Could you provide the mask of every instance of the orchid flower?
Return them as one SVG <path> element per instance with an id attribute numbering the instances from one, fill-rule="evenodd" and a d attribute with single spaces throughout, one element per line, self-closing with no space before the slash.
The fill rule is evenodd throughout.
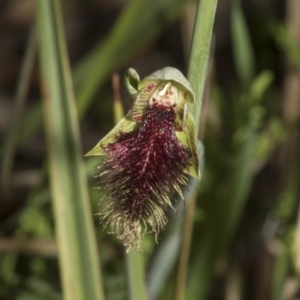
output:
<path id="1" fill-rule="evenodd" d="M 86 156 L 95 155 L 105 155 L 104 161 L 96 167 L 98 171 L 99 185 L 106 191 L 100 202 L 100 210 L 99 214 L 104 225 L 110 227 L 110 232 L 122 241 L 128 251 L 132 248 L 141 249 L 142 236 L 149 230 L 155 233 L 156 239 L 160 230 L 164 228 L 167 222 L 167 211 L 173 210 L 172 199 L 177 193 L 183 198 L 181 188 L 187 184 L 188 174 L 200 179 L 197 145 L 193 117 L 188 111 L 187 103 L 194 103 L 194 95 L 189 83 L 180 71 L 170 66 L 153 73 L 140 81 L 138 74 L 135 70 L 129 69 L 125 77 L 125 84 L 133 100 L 132 108 L 128 113 Z"/>

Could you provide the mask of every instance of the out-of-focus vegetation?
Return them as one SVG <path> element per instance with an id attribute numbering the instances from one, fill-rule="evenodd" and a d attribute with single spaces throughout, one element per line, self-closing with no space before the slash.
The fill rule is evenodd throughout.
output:
<path id="1" fill-rule="evenodd" d="M 179 201 L 177 215 L 171 215 L 168 228 L 159 235 L 158 246 L 152 234 L 145 236 L 143 254 L 126 256 L 123 246 L 113 237 L 103 231 L 96 215 L 93 219 L 101 264 L 96 263 L 93 278 L 99 278 L 96 273 L 101 270 L 105 299 L 128 299 L 128 295 L 136 295 L 131 290 L 135 275 L 137 283 L 144 278 L 140 270 L 144 266 L 146 286 L 150 299 L 275 299 L 298 299 L 300 295 L 300 160 L 299 122 L 300 106 L 300 1 L 290 0 L 271 0 L 267 1 L 247 0 L 219 0 L 217 10 L 200 121 L 199 135 L 203 143 L 203 172 L 200 184 L 192 182 L 187 192 L 185 205 Z M 52 76 L 52 90 L 61 91 L 68 87 L 70 76 L 58 70 L 61 81 L 52 74 L 40 72 L 40 64 L 34 53 L 41 51 L 36 37 L 41 27 L 34 29 L 37 0 L 7 0 L 0 3 L 0 182 L 1 189 L 0 208 L 0 299 L 63 299 L 61 281 L 65 275 L 59 268 L 58 257 L 63 243 L 58 244 L 54 234 L 60 225 L 52 212 L 52 205 L 57 214 L 59 207 L 86 219 L 89 200 L 95 215 L 100 195 L 92 178 L 93 168 L 100 160 L 92 158 L 85 160 L 85 168 L 89 181 L 89 193 L 81 207 L 79 191 L 84 194 L 85 178 L 74 189 L 74 202 L 55 202 L 49 188 L 55 179 L 48 176 L 48 169 L 53 167 L 53 157 L 47 157 L 49 145 L 46 141 L 43 126 L 45 119 L 66 130 L 65 134 L 70 138 L 61 149 L 65 156 L 64 163 L 55 167 L 63 172 L 76 170 L 76 174 L 70 174 L 68 182 L 56 182 L 67 189 L 85 173 L 80 166 L 81 154 L 92 147 L 114 124 L 113 99 L 111 76 L 116 71 L 122 76 L 128 67 L 134 67 L 143 76 L 167 65 L 176 67 L 186 74 L 188 70 L 188 54 L 197 2 L 180 0 L 142 1 L 61 1 L 66 42 L 71 67 L 79 120 L 72 112 L 72 90 L 64 92 L 70 106 L 55 107 L 44 116 L 41 104 L 40 78 L 47 79 L 46 75 Z M 66 252 L 77 258 L 93 252 L 84 247 L 91 242 L 92 230 L 85 221 L 75 227 L 68 238 L 78 241 L 83 252 L 81 256 L 64 247 Z M 63 55 L 60 67 L 66 68 L 63 35 L 53 32 L 60 49 L 43 48 L 49 55 L 48 68 L 52 68 L 51 55 Z M 126 111 L 130 106 L 130 100 L 121 84 L 121 98 Z M 77 261 L 78 265 L 71 269 L 77 277 L 75 268 L 85 268 L 92 261 Z M 77 126 L 80 130 L 83 152 L 78 144 Z M 61 31 L 63 25 L 54 18 L 54 22 Z M 74 153 L 71 145 L 78 145 Z M 39 22 L 48 22 L 43 16 Z"/>

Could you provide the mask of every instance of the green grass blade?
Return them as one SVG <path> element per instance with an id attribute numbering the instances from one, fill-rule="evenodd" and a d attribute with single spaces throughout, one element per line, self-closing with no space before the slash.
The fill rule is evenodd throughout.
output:
<path id="1" fill-rule="evenodd" d="M 254 69 L 255 64 L 254 55 L 251 42 L 250 35 L 248 31 L 247 25 L 242 10 L 240 0 L 233 0 L 232 3 L 231 28 L 232 35 L 233 49 L 235 65 L 240 82 L 245 86 L 248 86 L 253 78 L 255 70 Z"/>
<path id="2" fill-rule="evenodd" d="M 41 67 L 41 79 L 43 95 L 43 101 L 49 160 L 51 189 L 58 244 L 64 296 L 65 300 L 103 299 L 98 257 L 88 194 L 86 178 L 84 172 L 82 155 L 80 149 L 80 141 L 78 123 L 69 67 L 62 29 L 62 22 L 59 10 L 58 1 L 44 0 L 36 0 L 36 12 L 39 43 L 39 51 Z"/>
<path id="3" fill-rule="evenodd" d="M 21 116 L 24 109 L 25 101 L 29 86 L 32 71 L 34 63 L 35 54 L 36 50 L 36 41 L 35 34 L 34 30 L 32 30 L 29 38 L 23 63 L 18 84 L 17 83 L 16 93 L 14 101 L 13 113 L 12 114 L 6 141 L 5 141 L 3 154 L 1 159 L 0 170 L 0 195 L 4 196 L 8 195 L 10 187 L 10 182 L 13 164 L 14 155 L 18 137 L 21 125 Z"/>
<path id="4" fill-rule="evenodd" d="M 189 62 L 188 79 L 192 87 L 195 94 L 195 103 L 189 107 L 189 108 L 194 118 L 195 122 L 196 134 L 198 131 L 200 120 L 200 115 L 206 75 L 211 44 L 213 27 L 215 15 L 218 0 L 203 0 L 199 1 L 194 28 L 193 37 Z"/>

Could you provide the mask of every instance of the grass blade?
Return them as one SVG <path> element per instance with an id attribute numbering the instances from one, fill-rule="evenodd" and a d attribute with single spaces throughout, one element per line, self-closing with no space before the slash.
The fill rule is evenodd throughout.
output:
<path id="1" fill-rule="evenodd" d="M 189 107 L 189 109 L 193 115 L 195 122 L 196 135 L 198 131 L 200 120 L 200 115 L 204 91 L 205 81 L 208 63 L 209 56 L 212 37 L 212 33 L 215 15 L 218 0 L 203 0 L 199 1 L 195 23 L 194 28 L 193 37 L 189 62 L 188 79 L 192 87 L 195 94 L 195 103 Z"/>
<path id="2" fill-rule="evenodd" d="M 245 86 L 249 85 L 254 76 L 254 68 L 255 64 L 254 55 L 252 48 L 250 37 L 245 19 L 242 10 L 240 0 L 232 0 L 232 9 L 231 24 L 232 36 L 233 48 L 235 64 L 237 71 L 238 76 L 242 84 Z"/>
<path id="3" fill-rule="evenodd" d="M 75 102 L 73 93 L 70 73 L 62 30 L 62 22 L 59 10 L 58 1 L 44 0 L 36 0 L 36 12 L 39 43 L 39 49 L 41 68 L 43 100 L 50 170 L 51 189 L 59 252 L 64 296 L 66 300 L 103 299 L 95 237 L 93 228 L 91 210 L 88 195 L 86 178 L 84 172 L 82 156 L 80 149 L 80 141 Z"/>

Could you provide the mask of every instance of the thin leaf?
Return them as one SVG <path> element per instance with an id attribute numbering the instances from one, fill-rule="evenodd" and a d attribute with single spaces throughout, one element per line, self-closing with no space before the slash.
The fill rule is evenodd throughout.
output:
<path id="1" fill-rule="evenodd" d="M 252 48 L 250 37 L 245 19 L 241 7 L 240 0 L 232 0 L 232 8 L 231 25 L 232 35 L 233 49 L 235 65 L 239 79 L 244 86 L 247 86 L 251 81 L 254 75 L 254 68 L 255 64 L 254 55 Z"/>
<path id="2" fill-rule="evenodd" d="M 47 138 L 50 169 L 51 190 L 59 251 L 62 281 L 63 285 L 64 299 L 70 300 L 83 299 L 103 299 L 98 257 L 97 252 L 90 205 L 88 195 L 86 177 L 84 173 L 83 163 L 80 145 L 79 131 L 74 97 L 62 28 L 62 22 L 57 0 L 36 0 L 36 12 L 39 42 L 44 112 L 46 122 L 45 126 Z"/>
<path id="3" fill-rule="evenodd" d="M 212 37 L 212 33 L 215 15 L 218 0 L 203 0 L 199 1 L 195 23 L 194 28 L 189 64 L 188 75 L 188 79 L 194 92 L 195 96 L 195 104 L 189 104 L 189 110 L 193 116 L 195 123 L 196 136 L 197 136 L 200 120 L 200 115 L 204 91 L 205 81 L 208 63 L 209 56 Z"/>

